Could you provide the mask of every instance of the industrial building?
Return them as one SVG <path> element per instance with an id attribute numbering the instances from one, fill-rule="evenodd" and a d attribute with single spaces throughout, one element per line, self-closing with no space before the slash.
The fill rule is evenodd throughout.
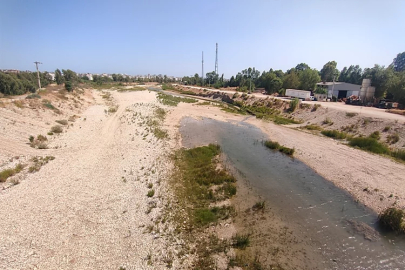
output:
<path id="1" fill-rule="evenodd" d="M 371 86 L 371 79 L 363 79 L 362 85 L 358 85 L 349 83 L 341 82 L 321 82 L 316 85 L 326 88 L 328 98 L 332 98 L 333 95 L 339 99 L 347 98 L 351 96 L 359 96 L 363 102 L 367 101 L 371 101 L 374 97 L 375 87 Z"/>

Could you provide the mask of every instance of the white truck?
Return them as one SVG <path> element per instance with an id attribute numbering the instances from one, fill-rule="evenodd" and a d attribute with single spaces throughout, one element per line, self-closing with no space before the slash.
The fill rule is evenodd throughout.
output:
<path id="1" fill-rule="evenodd" d="M 291 97 L 296 97 L 303 100 L 310 100 L 311 94 L 311 92 L 310 91 L 302 90 L 290 89 L 286 89 L 285 95 Z"/>

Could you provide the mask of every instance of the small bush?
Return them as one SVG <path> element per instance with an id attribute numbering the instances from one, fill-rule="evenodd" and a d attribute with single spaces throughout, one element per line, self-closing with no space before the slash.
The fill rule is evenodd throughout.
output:
<path id="1" fill-rule="evenodd" d="M 378 154 L 387 154 L 390 152 L 388 148 L 384 145 L 378 142 L 376 139 L 368 137 L 358 137 L 350 139 L 349 144 L 349 145 L 353 147 L 357 147 L 363 150 L 371 152 Z"/>
<path id="2" fill-rule="evenodd" d="M 289 107 L 289 111 L 292 112 L 294 112 L 299 104 L 299 102 L 300 102 L 298 98 L 294 98 L 294 99 L 290 101 Z"/>
<path id="3" fill-rule="evenodd" d="M 111 113 L 115 113 L 117 110 L 117 108 L 115 107 L 109 107 L 108 112 Z"/>
<path id="4" fill-rule="evenodd" d="M 62 133 L 63 131 L 63 130 L 62 126 L 58 125 L 56 125 L 52 127 L 51 130 L 52 133 Z"/>
<path id="5" fill-rule="evenodd" d="M 350 112 L 346 112 L 346 116 L 350 118 L 351 118 L 355 116 L 359 114 L 358 113 Z"/>
<path id="6" fill-rule="evenodd" d="M 385 227 L 397 232 L 401 232 L 404 233 L 405 231 L 405 222 L 404 217 L 405 219 L 405 213 L 403 210 L 395 208 L 388 208 L 379 215 L 379 222 Z"/>
<path id="7" fill-rule="evenodd" d="M 147 197 L 153 197 L 155 193 L 155 190 L 153 189 L 151 190 L 149 190 L 147 194 Z"/>
<path id="8" fill-rule="evenodd" d="M 244 249 L 249 246 L 250 242 L 250 236 L 248 234 L 244 234 L 240 235 L 236 234 L 236 235 L 232 237 L 232 246 L 239 249 Z"/>
<path id="9" fill-rule="evenodd" d="M 34 142 L 35 137 L 31 135 L 29 136 L 29 140 L 31 143 Z"/>
<path id="10" fill-rule="evenodd" d="M 340 132 L 337 130 L 324 130 L 320 132 L 322 133 L 322 134 L 328 137 L 339 139 L 345 139 L 347 136 L 348 135 L 344 132 Z"/>
<path id="11" fill-rule="evenodd" d="M 391 134 L 387 136 L 387 143 L 392 144 L 394 144 L 398 142 L 399 140 L 399 136 L 396 132 L 395 134 Z"/>
<path id="12" fill-rule="evenodd" d="M 323 129 L 319 126 L 314 124 L 309 124 L 311 125 L 306 125 L 304 128 L 308 130 L 321 130 Z"/>
<path id="13" fill-rule="evenodd" d="M 278 150 L 280 152 L 290 156 L 293 156 L 295 149 L 293 148 L 289 148 L 281 145 L 277 142 L 273 142 L 273 141 L 268 140 L 264 142 L 264 145 L 269 148 L 274 150 Z"/>

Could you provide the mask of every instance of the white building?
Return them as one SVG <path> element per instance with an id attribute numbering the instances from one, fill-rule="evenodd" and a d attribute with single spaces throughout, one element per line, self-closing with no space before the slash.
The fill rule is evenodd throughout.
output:
<path id="1" fill-rule="evenodd" d="M 328 98 L 332 98 L 333 95 L 339 99 L 346 98 L 352 95 L 359 96 L 361 88 L 361 85 L 351 84 L 352 83 L 336 82 L 320 82 L 322 83 L 317 83 L 317 86 L 319 86 L 323 87 L 327 89 L 327 94 Z"/>

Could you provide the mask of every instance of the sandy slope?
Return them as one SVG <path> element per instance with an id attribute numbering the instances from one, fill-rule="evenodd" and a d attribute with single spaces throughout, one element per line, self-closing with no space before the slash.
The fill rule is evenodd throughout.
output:
<path id="1" fill-rule="evenodd" d="M 47 154 L 55 155 L 55 160 L 42 167 L 39 172 L 27 175 L 26 179 L 19 184 L 0 192 L 0 269 L 119 269 L 120 265 L 128 269 L 154 269 L 167 268 L 165 260 L 170 259 L 169 248 L 154 222 L 162 206 L 161 193 L 165 189 L 159 184 L 163 177 L 162 171 L 167 171 L 163 152 L 167 147 L 146 131 L 141 118 L 151 116 L 156 106 L 155 93 L 141 92 L 116 94 L 116 101 L 119 105 L 118 112 L 108 115 L 103 101 L 96 92 L 97 103 L 87 109 L 69 130 L 51 142 L 50 146 L 60 148 L 45 150 Z M 148 183 L 152 183 L 156 192 L 152 198 L 147 197 Z M 40 156 L 43 150 L 33 149 Z M 149 254 L 154 255 L 147 261 Z"/>

